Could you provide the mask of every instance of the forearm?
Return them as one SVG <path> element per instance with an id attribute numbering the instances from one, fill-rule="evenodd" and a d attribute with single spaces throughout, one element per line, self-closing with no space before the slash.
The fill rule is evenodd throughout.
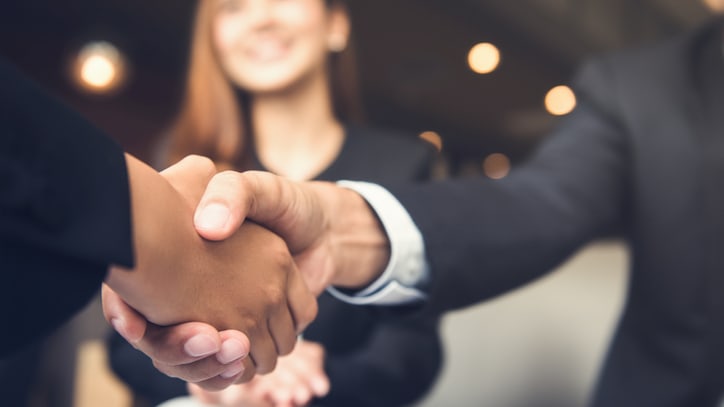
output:
<path id="1" fill-rule="evenodd" d="M 626 206 L 625 193 L 629 185 L 626 177 L 629 155 L 626 135 L 606 116 L 588 104 L 582 103 L 539 148 L 527 163 L 515 169 L 505 179 L 495 181 L 482 179 L 451 180 L 423 186 L 409 185 L 390 188 L 414 220 L 425 238 L 426 252 L 432 271 L 428 306 L 437 312 L 468 306 L 501 294 L 534 280 L 554 268 L 584 244 L 616 228 L 625 217 Z"/>

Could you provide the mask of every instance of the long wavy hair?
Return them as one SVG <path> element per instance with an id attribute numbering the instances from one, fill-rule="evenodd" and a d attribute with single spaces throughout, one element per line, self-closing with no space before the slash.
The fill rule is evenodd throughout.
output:
<path id="1" fill-rule="evenodd" d="M 253 147 L 249 109 L 250 97 L 243 90 L 239 89 L 228 79 L 221 66 L 212 41 L 213 2 L 208 0 L 198 0 L 191 41 L 190 53 L 184 94 L 178 114 L 170 127 L 168 149 L 165 156 L 169 164 L 177 161 L 189 154 L 198 154 L 207 156 L 224 168 L 246 169 L 249 165 L 250 151 Z M 351 34 L 344 51 L 328 54 L 330 88 L 335 117 L 344 122 L 359 122 L 363 120 L 363 110 L 358 88 L 356 59 Z M 327 7 L 347 7 L 341 0 L 325 0 Z"/>

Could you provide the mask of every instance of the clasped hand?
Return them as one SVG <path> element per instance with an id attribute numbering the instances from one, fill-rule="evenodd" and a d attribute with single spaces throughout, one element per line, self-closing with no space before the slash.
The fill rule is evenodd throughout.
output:
<path id="1" fill-rule="evenodd" d="M 278 356 L 292 352 L 297 336 L 316 315 L 316 302 L 303 281 L 284 240 L 265 228 L 247 221 L 223 241 L 215 242 L 204 240 L 193 231 L 192 214 L 208 183 L 216 171 L 212 163 L 204 158 L 191 156 L 161 173 L 185 203 L 190 236 L 163 236 L 162 243 L 179 247 L 162 246 L 163 250 L 144 250 L 144 241 L 134 232 L 137 248 L 136 268 L 131 271 L 113 267 L 103 289 L 103 304 L 105 317 L 130 343 L 153 359 L 155 366 L 166 374 L 196 383 L 207 389 L 221 389 L 232 383 L 249 381 L 256 373 L 266 373 L 273 370 Z M 140 222 L 154 222 L 158 219 L 140 219 L 134 214 L 134 227 Z"/>
<path id="2" fill-rule="evenodd" d="M 273 367 L 277 356 L 288 353 L 293 345 L 288 336 L 304 328 L 316 315 L 316 303 L 309 299 L 307 288 L 316 296 L 331 284 L 352 288 L 362 287 L 374 280 L 389 260 L 389 242 L 376 217 L 359 194 L 328 183 L 295 183 L 267 173 L 255 172 L 240 173 L 229 171 L 216 174 L 213 166 L 201 172 L 198 168 L 210 163 L 192 156 L 166 171 L 163 176 L 187 199 L 190 208 L 196 207 L 194 225 L 198 233 L 205 238 L 201 258 L 209 260 L 188 276 L 180 276 L 176 286 L 191 298 L 168 297 L 172 304 L 186 310 L 181 319 L 172 309 L 147 307 L 148 312 L 121 296 L 149 320 L 158 323 L 188 322 L 164 328 L 148 323 L 141 315 L 134 313 L 111 289 L 105 288 L 104 305 L 106 317 L 127 340 L 152 358 L 160 371 L 213 390 L 250 380 L 255 372 L 269 372 Z M 239 373 L 239 359 L 250 345 L 252 364 L 245 360 L 243 373 Z M 202 289 L 185 291 L 183 287 L 195 287 L 184 282 L 188 278 Z M 262 224 L 277 235 L 247 222 L 246 217 Z M 218 332 L 215 328 L 238 330 Z M 196 308 L 188 306 L 189 299 Z M 183 268 L 187 262 L 177 263 Z M 142 298 L 135 303 L 143 305 Z"/>

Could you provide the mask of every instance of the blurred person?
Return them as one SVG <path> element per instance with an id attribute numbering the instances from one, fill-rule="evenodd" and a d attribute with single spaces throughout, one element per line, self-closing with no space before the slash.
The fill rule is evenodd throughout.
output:
<path id="1" fill-rule="evenodd" d="M 227 208 L 230 221 L 219 228 L 201 231 L 206 238 L 221 239 L 247 216 L 281 234 L 294 253 L 311 261 L 298 263 L 313 291 L 330 284 L 353 289 L 350 299 L 360 301 L 370 294 L 367 284 L 393 290 L 407 288 L 399 297 L 411 294 L 427 296 L 420 309 L 440 313 L 489 299 L 542 276 L 592 239 L 616 233 L 630 244 L 631 265 L 627 300 L 590 403 L 594 406 L 714 406 L 721 402 L 724 385 L 724 303 L 722 293 L 724 286 L 724 190 L 720 176 L 724 173 L 724 53 L 724 23 L 721 18 L 688 34 L 657 45 L 600 57 L 585 64 L 573 82 L 579 105 L 542 144 L 531 159 L 502 180 L 455 180 L 420 186 L 369 186 L 347 184 L 345 189 L 328 183 L 296 183 L 265 173 L 221 173 L 213 179 L 198 207 L 201 214 L 207 204 Z M 395 269 L 383 270 L 398 245 L 429 262 L 431 274 L 412 283 Z M 380 224 L 392 206 L 410 215 L 412 230 L 420 230 L 425 242 L 401 237 L 401 225 Z M 721 11 L 723 1 L 713 4 Z"/>
<path id="2" fill-rule="evenodd" d="M 9 65 L 0 61 L 0 126 L 4 135 L 0 139 L 0 256 L 4 280 L 0 302 L 6 328 L 0 340 L 0 357 L 22 357 L 14 353 L 49 333 L 85 305 L 104 282 L 149 320 L 161 325 L 182 323 L 170 336 L 155 330 L 151 324 L 140 327 L 115 316 L 110 322 L 129 335 L 134 344 L 156 358 L 163 370 L 215 389 L 252 376 L 255 369 L 244 369 L 242 364 L 251 340 L 258 371 L 271 371 L 278 355 L 290 352 L 298 334 L 316 314 L 316 302 L 303 283 L 284 241 L 267 230 L 251 223 L 225 244 L 210 244 L 198 236 L 193 227 L 192 212 L 215 168 L 208 159 L 191 157 L 168 169 L 162 176 L 133 157 L 123 153 L 119 146 L 76 114 L 46 94 Z M 188 321 L 205 321 L 219 329 L 234 328 L 240 330 L 218 332 Z M 184 370 L 190 366 L 205 368 L 203 374 Z M 266 253 L 264 259 L 253 254 Z"/>
<path id="3" fill-rule="evenodd" d="M 351 124 L 362 116 L 356 85 L 354 55 L 350 45 L 350 21 L 345 3 L 338 0 L 202 0 L 198 3 L 191 47 L 185 98 L 163 150 L 169 163 L 192 153 L 208 156 L 222 168 L 268 170 L 292 179 L 355 179 L 379 182 L 405 182 L 420 181 L 429 178 L 435 154 L 433 147 L 415 137 Z M 305 405 L 316 395 L 315 403 L 339 406 L 382 406 L 407 404 L 419 398 L 431 387 L 442 361 L 437 317 L 423 315 L 391 320 L 377 309 L 354 307 L 325 294 L 319 298 L 320 313 L 291 354 L 283 359 L 273 373 L 255 378 L 252 382 L 221 393 L 207 393 L 195 387 L 194 393 L 204 400 L 214 400 L 230 406 L 275 402 L 284 405 L 294 399 L 294 405 Z M 111 363 L 115 372 L 133 389 L 134 393 L 154 404 L 187 393 L 185 383 L 159 375 L 148 360 L 117 336 L 111 339 Z"/>

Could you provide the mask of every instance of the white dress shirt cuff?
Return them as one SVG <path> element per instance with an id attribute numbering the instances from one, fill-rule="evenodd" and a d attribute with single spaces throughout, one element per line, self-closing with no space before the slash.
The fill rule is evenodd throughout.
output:
<path id="1" fill-rule="evenodd" d="M 328 292 L 335 297 L 345 302 L 361 305 L 399 305 L 420 302 L 426 299 L 426 294 L 418 288 L 429 279 L 429 266 L 425 257 L 424 241 L 421 233 L 405 209 L 391 193 L 379 185 L 364 182 L 350 181 L 338 181 L 337 185 L 353 190 L 361 195 L 375 212 L 387 234 L 390 244 L 390 261 L 380 277 L 367 287 L 355 293 L 347 293 L 333 287 L 328 288 Z"/>

